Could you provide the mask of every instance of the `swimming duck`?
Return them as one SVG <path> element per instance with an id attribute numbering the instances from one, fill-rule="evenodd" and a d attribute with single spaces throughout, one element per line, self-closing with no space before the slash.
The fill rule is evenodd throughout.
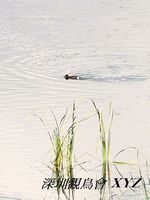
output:
<path id="1" fill-rule="evenodd" d="M 69 76 L 67 73 L 64 77 L 66 80 L 71 79 L 76 80 L 80 78 L 77 76 Z"/>

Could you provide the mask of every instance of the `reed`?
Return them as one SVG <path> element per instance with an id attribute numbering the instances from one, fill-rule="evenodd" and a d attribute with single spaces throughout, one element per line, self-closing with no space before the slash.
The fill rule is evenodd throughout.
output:
<path id="1" fill-rule="evenodd" d="M 142 200 L 150 200 L 149 193 L 149 188 L 148 190 L 147 185 L 145 181 L 145 177 L 142 175 L 144 174 L 142 169 L 141 166 L 140 158 L 139 154 L 140 154 L 138 149 L 135 147 L 128 147 L 124 149 L 122 149 L 122 150 L 118 152 L 114 158 L 113 163 L 119 175 L 123 178 L 123 175 L 118 168 L 117 165 L 126 166 L 126 165 L 131 166 L 137 167 L 138 171 L 139 177 L 142 178 L 141 183 L 142 189 L 142 193 L 141 191 L 142 198 L 145 198 Z M 120 154 L 121 154 L 127 150 L 129 149 L 132 149 L 136 151 L 136 161 L 128 162 L 120 161 L 116 161 L 117 156 Z M 149 174 L 149 168 L 147 160 L 145 165 L 147 170 L 147 178 L 149 183 L 150 183 Z M 129 188 L 135 192 L 131 187 Z"/>
<path id="2" fill-rule="evenodd" d="M 109 197 L 111 196 L 111 178 L 110 161 L 110 154 L 111 150 L 110 146 L 111 140 L 111 130 L 113 118 L 114 112 L 112 108 L 112 106 L 110 102 L 109 111 L 109 117 L 110 117 L 108 125 L 106 125 L 106 123 L 104 121 L 103 113 L 99 110 L 95 102 L 92 99 L 92 102 L 96 111 L 98 119 L 98 123 L 100 136 L 101 149 L 102 159 L 102 172 L 101 176 L 108 182 L 108 187 L 106 187 L 106 183 L 104 186 L 102 190 L 100 190 L 100 200 L 104 200 Z"/>
<path id="3" fill-rule="evenodd" d="M 76 106 L 74 101 L 72 109 L 72 124 L 71 126 L 67 132 L 67 141 L 66 139 L 67 145 L 67 149 L 66 147 L 67 152 L 66 156 L 67 164 L 67 175 L 69 179 L 70 177 L 71 181 L 74 177 L 73 168 L 74 170 L 73 162 L 74 164 L 73 156 L 74 158 L 74 143 L 75 135 L 76 119 L 75 112 Z M 70 192 L 70 188 L 69 191 L 69 197 L 73 199 L 74 200 L 74 190 L 72 187 Z"/>
<path id="4" fill-rule="evenodd" d="M 144 200 L 149 200 L 150 199 L 148 194 L 148 190 L 146 185 L 145 180 L 143 177 L 142 171 L 140 165 L 139 156 L 139 152 L 137 149 L 137 156 L 138 166 L 139 174 L 142 179 L 142 185 L 144 197 Z"/>
<path id="5" fill-rule="evenodd" d="M 74 147 L 75 129 L 76 125 L 82 121 L 76 122 L 75 110 L 76 108 L 75 102 L 74 101 L 72 108 L 71 120 L 71 124 L 65 131 L 64 126 L 64 124 L 68 115 L 68 108 L 59 122 L 53 111 L 51 111 L 52 114 L 55 122 L 55 126 L 52 132 L 50 132 L 44 120 L 40 117 L 36 115 L 40 120 L 44 126 L 47 130 L 50 140 L 52 146 L 53 154 L 54 154 L 53 167 L 48 166 L 52 171 L 52 177 L 55 178 L 56 182 L 61 184 L 60 180 L 64 179 L 69 178 L 70 180 L 74 178 L 74 172 L 73 174 L 74 166 Z M 61 185 L 58 185 L 57 190 L 58 199 L 62 198 L 61 197 L 61 191 L 67 200 L 74 200 L 74 191 L 71 187 L 67 195 L 67 193 Z"/>
<path id="6" fill-rule="evenodd" d="M 48 133 L 51 144 L 54 157 L 53 163 L 53 167 L 47 166 L 52 172 L 52 179 L 53 177 L 56 181 L 56 183 L 60 183 L 58 182 L 63 178 L 64 178 L 65 173 L 64 166 L 65 151 L 64 153 L 65 146 L 64 143 L 65 142 L 64 137 L 62 133 L 63 126 L 66 119 L 67 114 L 68 110 L 68 108 L 59 123 L 53 111 L 50 112 L 52 113 L 55 123 L 55 127 L 52 132 L 50 131 L 42 117 L 39 116 L 35 114 L 36 117 L 38 117 L 46 129 Z M 65 196 L 67 200 L 69 200 L 69 199 L 64 190 L 59 186 L 56 187 L 58 198 L 60 200 L 61 190 Z"/>
<path id="7" fill-rule="evenodd" d="M 59 124 L 54 114 L 53 112 L 53 115 L 55 120 L 55 124 L 56 126 L 53 132 L 54 137 L 53 137 L 55 142 L 53 142 L 53 146 L 55 155 L 54 168 L 53 172 L 57 182 L 62 178 L 67 179 L 65 178 L 69 178 L 70 180 L 74 177 L 73 172 L 73 168 L 74 146 L 74 142 L 75 132 L 74 130 L 76 125 L 75 122 L 76 117 L 75 116 L 75 103 L 73 104 L 72 115 L 72 123 L 65 133 L 63 133 L 63 125 L 66 119 L 67 115 L 67 111 L 66 111 Z M 60 192 L 61 190 L 67 200 L 74 200 L 74 190 L 71 188 L 68 189 L 69 193 L 68 195 L 63 187 L 57 187 L 58 198 L 58 200 L 60 196 Z"/>
<path id="8" fill-rule="evenodd" d="M 63 124 L 67 115 L 67 110 L 65 114 L 61 119 L 59 123 L 54 113 L 52 112 L 55 122 L 56 127 L 53 130 L 52 140 L 51 140 L 54 154 L 55 160 L 54 158 L 54 163 L 52 173 L 52 175 L 55 179 L 57 183 L 64 177 L 64 145 L 64 139 L 62 134 L 62 130 Z M 57 188 L 58 200 L 60 197 L 60 193 L 62 189 L 62 188 L 58 186 Z M 65 195 L 64 191 L 63 192 Z"/>
<path id="9" fill-rule="evenodd" d="M 69 178 L 70 180 L 74 178 L 74 166 L 75 161 L 74 159 L 75 155 L 74 151 L 74 147 L 76 131 L 76 126 L 89 118 L 94 115 L 96 115 L 98 120 L 99 135 L 100 139 L 100 146 L 102 162 L 101 177 L 108 181 L 100 191 L 99 200 L 108 200 L 113 198 L 111 188 L 111 131 L 114 114 L 114 110 L 112 109 L 112 105 L 110 102 L 109 111 L 109 120 L 107 124 L 104 119 L 104 115 L 102 111 L 101 111 L 93 100 L 91 100 L 95 110 L 93 114 L 77 122 L 76 111 L 76 105 L 74 101 L 71 111 L 71 121 L 69 127 L 66 129 L 64 129 L 64 125 L 65 121 L 68 124 L 67 118 L 68 114 L 68 108 L 59 122 L 53 112 L 52 113 L 55 123 L 55 127 L 51 134 L 43 119 L 41 117 L 40 119 L 43 124 L 47 129 L 52 146 L 52 148 L 54 155 L 53 165 L 52 169 L 52 177 L 56 179 L 57 183 L 61 178 Z M 75 190 L 71 187 L 67 192 L 61 187 L 57 187 L 58 199 L 61 199 L 61 195 L 63 194 L 67 200 L 75 200 Z M 121 161 L 117 161 L 116 159 L 118 155 L 130 148 L 138 150 L 134 147 L 128 147 L 118 152 L 114 158 L 113 163 L 120 176 L 123 177 L 122 173 L 118 169 L 117 165 L 129 165 L 136 166 L 137 164 L 128 162 Z M 144 195 L 144 200 L 149 200 L 148 191 L 144 179 L 142 179 L 142 184 Z M 140 167 L 139 152 L 137 151 L 138 170 L 140 177 L 142 177 L 142 171 Z M 148 163 L 147 166 L 148 169 Z"/>

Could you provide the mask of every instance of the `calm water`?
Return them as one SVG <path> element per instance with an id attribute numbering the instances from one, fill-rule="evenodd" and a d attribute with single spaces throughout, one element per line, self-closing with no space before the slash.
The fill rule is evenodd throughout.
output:
<path id="1" fill-rule="evenodd" d="M 93 111 L 90 98 L 94 99 L 97 104 L 106 111 L 111 99 L 115 107 L 115 116 L 112 135 L 112 152 L 113 156 L 120 150 L 129 146 L 133 146 L 138 147 L 145 160 L 149 160 L 149 151 L 150 127 L 149 123 L 150 115 L 150 94 L 149 90 L 150 82 L 150 15 L 149 8 L 150 4 L 149 0 L 128 0 L 124 1 L 108 0 L 82 0 L 78 1 L 72 0 L 21 0 L 6 0 L 0 2 L 0 113 L 1 117 L 0 124 L 0 156 L 1 160 L 0 169 L 0 199 L 44 199 L 46 195 L 46 191 L 41 190 L 42 182 L 49 173 L 45 165 L 50 159 L 49 154 L 50 144 L 46 130 L 34 115 L 37 114 L 45 119 L 49 124 L 50 129 L 54 127 L 51 118 L 49 109 L 52 109 L 56 114 L 58 118 L 62 116 L 66 108 L 76 100 L 80 117 L 85 116 Z M 87 152 L 91 154 L 95 154 L 95 146 L 98 134 L 92 127 L 96 120 L 92 119 L 79 128 L 79 133 L 77 137 L 77 145 L 80 144 L 81 148 L 77 148 L 76 155 L 81 155 Z M 77 75 L 85 80 L 70 80 L 66 81 L 63 77 L 66 73 L 73 75 Z M 130 151 L 123 156 L 124 159 L 135 160 L 135 154 Z M 131 194 L 127 199 L 135 199 Z M 91 197 L 90 193 L 87 199 Z"/>

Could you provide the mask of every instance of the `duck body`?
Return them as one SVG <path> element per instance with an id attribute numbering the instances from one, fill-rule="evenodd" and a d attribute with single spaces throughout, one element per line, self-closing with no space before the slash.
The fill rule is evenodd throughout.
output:
<path id="1" fill-rule="evenodd" d="M 72 79 L 72 80 L 76 80 L 80 78 L 77 76 L 70 76 L 67 74 L 63 77 L 67 80 Z"/>

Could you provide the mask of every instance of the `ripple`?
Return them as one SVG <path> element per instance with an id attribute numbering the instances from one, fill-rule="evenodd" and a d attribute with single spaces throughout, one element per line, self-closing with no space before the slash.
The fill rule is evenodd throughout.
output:
<path id="1" fill-rule="evenodd" d="M 3 199 L 12 200 L 34 200 L 35 199 L 40 200 L 40 198 L 36 196 L 32 195 L 23 194 L 17 193 L 12 193 L 4 194 L 0 193 L 0 200 L 5 200 Z"/>

